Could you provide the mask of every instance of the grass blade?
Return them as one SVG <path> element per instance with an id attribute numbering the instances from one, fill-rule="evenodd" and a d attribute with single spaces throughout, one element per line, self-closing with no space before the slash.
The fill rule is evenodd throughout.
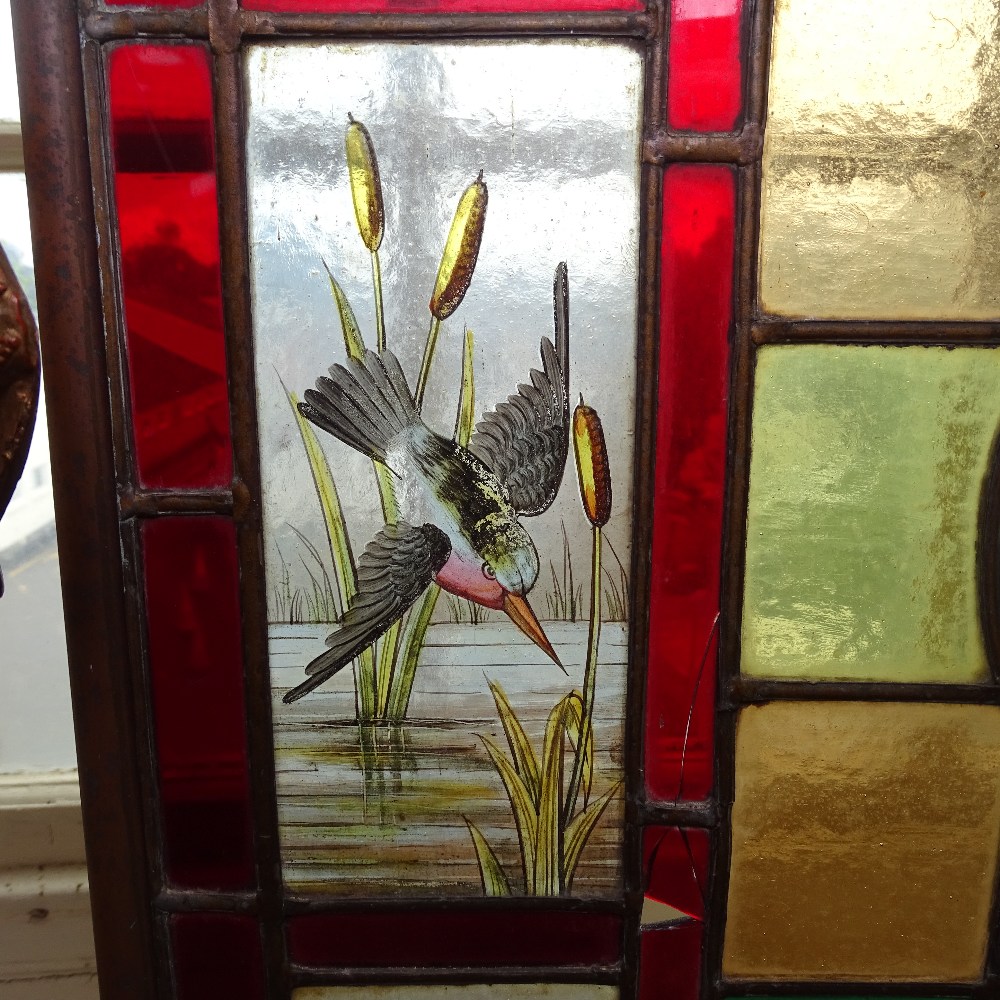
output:
<path id="1" fill-rule="evenodd" d="M 475 849 L 485 896 L 490 897 L 511 896 L 511 888 L 507 877 L 494 851 L 484 836 L 474 824 L 466 818 L 466 821 Z"/>
<path id="2" fill-rule="evenodd" d="M 331 289 L 339 315 L 347 353 L 354 360 L 360 360 L 364 357 L 365 345 L 354 312 L 345 293 L 324 261 L 322 261 L 328 276 Z"/>
<path id="3" fill-rule="evenodd" d="M 562 874 L 563 884 L 567 892 L 571 889 L 573 877 L 582 852 L 590 836 L 608 805 L 621 785 L 620 780 L 606 793 L 591 803 L 568 824 L 565 833 Z"/>
<path id="4" fill-rule="evenodd" d="M 569 695 L 555 705 L 549 715 L 545 730 L 540 778 L 540 787 L 535 846 L 534 896 L 556 896 L 561 890 L 562 856 L 562 825 L 561 821 L 564 744 Z"/>
<path id="5" fill-rule="evenodd" d="M 291 406 L 306 453 L 315 488 L 321 507 L 342 607 L 349 606 L 357 591 L 356 565 L 335 483 L 326 457 L 310 424 L 298 410 L 298 396 L 281 383 Z M 374 651 L 370 648 L 359 655 L 356 674 L 359 706 L 367 719 L 374 713 L 376 687 Z"/>
<path id="6" fill-rule="evenodd" d="M 532 889 L 537 883 L 536 858 L 536 848 L 539 819 L 529 792 L 513 765 L 494 742 L 487 737 L 481 737 L 493 764 L 503 783 L 511 805 L 519 840 L 526 891 L 530 895 L 535 894 Z"/>
<path id="7" fill-rule="evenodd" d="M 389 722 L 400 722 L 405 718 L 425 637 L 440 593 L 440 587 L 432 582 L 406 618 L 398 654 L 398 660 L 390 689 L 386 717 Z"/>
<path id="8" fill-rule="evenodd" d="M 462 379 L 454 435 L 455 442 L 462 447 L 467 447 L 475 425 L 474 353 L 474 343 L 473 332 L 466 327 L 464 337 Z"/>
<path id="9" fill-rule="evenodd" d="M 568 697 L 566 731 L 576 755 L 580 753 L 580 742 L 581 734 L 584 729 L 584 714 L 583 695 L 577 691 L 573 691 Z M 588 803 L 592 785 L 594 761 L 594 744 L 593 725 L 586 727 L 586 741 L 581 773 L 581 789 L 583 793 L 584 808 Z"/>
<path id="10" fill-rule="evenodd" d="M 378 719 L 384 719 L 388 710 L 393 680 L 399 653 L 399 641 L 401 622 L 397 620 L 384 635 L 379 644 L 379 652 L 377 682 L 377 697 L 376 714 Z"/>
<path id="11" fill-rule="evenodd" d="M 501 685 L 497 682 L 489 681 L 489 686 L 494 698 L 501 723 L 510 748 L 511 756 L 518 774 L 526 786 L 537 811 L 540 785 L 539 768 L 537 758 L 520 722 Z"/>

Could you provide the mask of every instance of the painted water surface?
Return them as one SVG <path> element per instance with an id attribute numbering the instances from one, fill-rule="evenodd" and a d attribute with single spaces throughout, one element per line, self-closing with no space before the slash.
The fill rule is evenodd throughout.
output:
<path id="1" fill-rule="evenodd" d="M 536 43 L 528 45 L 306 46 L 256 49 L 249 62 L 255 313 L 279 806 L 285 878 L 297 890 L 344 894 L 617 895 L 620 890 L 621 757 L 626 665 L 637 226 L 639 57 L 627 47 Z M 575 88 L 567 83 L 599 65 L 614 89 Z M 580 140 L 588 126 L 603 128 L 602 141 Z M 609 57 L 622 73 L 607 76 Z"/>

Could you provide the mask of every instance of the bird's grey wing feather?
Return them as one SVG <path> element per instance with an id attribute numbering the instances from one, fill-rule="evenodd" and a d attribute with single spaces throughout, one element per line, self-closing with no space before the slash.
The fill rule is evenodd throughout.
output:
<path id="1" fill-rule="evenodd" d="M 315 658 L 306 668 L 307 679 L 284 695 L 284 702 L 290 703 L 304 696 L 335 674 L 389 629 L 418 598 L 450 556 L 451 544 L 445 533 L 431 523 L 416 527 L 401 521 L 387 526 L 376 535 L 359 560 L 357 577 L 358 589 L 338 629 L 327 638 L 328 649 Z"/>
<path id="2" fill-rule="evenodd" d="M 555 345 L 546 337 L 541 340 L 542 371 L 530 371 L 530 385 L 520 385 L 517 393 L 482 417 L 468 448 L 507 488 L 513 506 L 518 513 L 527 516 L 540 514 L 551 505 L 560 486 L 568 454 L 570 414 L 569 399 L 569 314 L 567 269 L 565 263 L 559 263 L 553 284 Z"/>

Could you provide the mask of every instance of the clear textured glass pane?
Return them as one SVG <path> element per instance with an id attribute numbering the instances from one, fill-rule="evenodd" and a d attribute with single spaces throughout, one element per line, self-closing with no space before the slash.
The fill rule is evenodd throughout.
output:
<path id="1" fill-rule="evenodd" d="M 737 731 L 733 849 L 723 970 L 728 976 L 768 979 L 971 981 L 980 977 L 985 953 L 1000 827 L 1000 708 L 962 705 L 845 703 L 775 703 L 742 711 Z"/>
<path id="2" fill-rule="evenodd" d="M 760 282 L 765 310 L 793 316 L 899 318 L 991 318 L 1000 315 L 1000 245 L 995 238 L 1000 214 L 997 168 L 1000 27 L 995 0 L 852 0 L 836 4 L 777 0 L 764 163 Z"/>
<path id="3" fill-rule="evenodd" d="M 251 49 L 246 63 L 250 108 L 248 141 L 258 390 L 279 797 L 285 879 L 299 890 L 343 895 L 478 895 L 499 890 L 500 869 L 514 895 L 620 895 L 621 778 L 627 625 L 624 622 L 631 537 L 641 58 L 628 46 L 585 42 L 261 46 Z M 601 565 L 592 570 L 594 532 L 582 504 L 565 421 L 580 395 L 601 415 L 613 494 Z M 368 358 L 368 374 L 336 372 L 334 417 L 299 422 L 288 392 L 300 400 L 333 365 L 348 363 L 340 312 L 346 300 L 369 349 L 379 343 L 380 301 L 386 347 L 400 364 L 392 405 L 373 379 L 383 362 Z M 489 200 L 474 275 L 453 312 L 432 304 L 442 250 L 458 208 Z M 551 355 L 543 365 L 541 338 L 553 338 L 553 275 L 564 260 L 568 267 L 568 407 L 559 402 L 552 432 L 531 438 L 562 379 L 563 363 Z M 520 841 L 509 794 L 511 752 L 535 789 L 530 760 L 549 769 L 530 805 L 548 833 Z M 521 404 L 506 412 L 518 426 L 494 453 L 479 437 L 451 452 L 465 429 L 525 384 Z M 589 690 L 585 677 L 594 677 L 592 768 L 576 755 L 571 692 Z M 565 833 L 570 817 L 594 801 L 607 807 L 562 864 L 548 863 L 558 852 L 553 803 Z M 372 562 L 385 567 L 405 546 L 385 533 L 375 547 L 359 555 L 390 519 L 402 518 L 411 555 L 393 562 L 392 590 Z M 374 171 L 362 165 L 370 142 L 377 155 L 381 212 L 372 193 L 353 203 L 344 142 L 350 138 L 357 192 L 375 190 Z M 588 676 L 590 593 L 597 587 L 604 622 Z M 338 632 L 332 623 L 356 586 L 367 596 L 355 602 L 364 612 Z M 439 462 L 417 460 L 414 441 L 445 449 Z M 458 231 L 473 232 L 481 208 L 458 210 Z M 515 596 L 541 624 L 503 614 Z M 549 483 L 537 506 L 527 502 L 531 484 Z M 343 294 L 340 311 L 325 266 Z M 412 604 L 398 633 L 389 627 Z M 440 549 L 425 548 L 427 537 L 442 538 Z M 378 478 L 373 457 L 392 471 Z"/>
<path id="4" fill-rule="evenodd" d="M 743 626 L 743 672 L 781 678 L 972 682 L 984 679 L 987 670 L 979 618 L 975 570 L 979 506 L 983 480 L 1000 413 L 1000 351 L 964 348 L 789 346 L 761 350 L 756 373 Z"/>

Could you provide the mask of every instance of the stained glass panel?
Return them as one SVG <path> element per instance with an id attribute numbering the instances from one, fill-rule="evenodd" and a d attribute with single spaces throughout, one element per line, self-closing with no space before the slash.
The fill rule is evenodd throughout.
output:
<path id="1" fill-rule="evenodd" d="M 440 997 L 446 1000 L 494 1000 L 500 996 L 505 1000 L 617 1000 L 619 993 L 617 987 L 580 984 L 529 984 L 490 983 L 469 985 L 430 985 L 343 987 L 308 987 L 293 991 L 292 1000 L 375 1000 L 436 1000 Z"/>
<path id="2" fill-rule="evenodd" d="M 359 12 L 427 13 L 445 12 L 452 13 L 481 13 L 591 11 L 611 10 L 640 11 L 644 6 L 643 0 L 241 0 L 241 6 L 248 9 L 282 12 L 320 12 L 324 11 L 348 13 Z"/>
<path id="3" fill-rule="evenodd" d="M 723 970 L 729 976 L 768 979 L 971 981 L 982 973 L 1000 834 L 1000 709 L 989 706 L 857 703 L 779 703 L 744 709 L 738 720 L 731 873 Z"/>
<path id="4" fill-rule="evenodd" d="M 762 349 L 757 366 L 747 543 L 742 670 L 750 675 L 786 678 L 974 682 L 988 675 L 979 618 L 975 570 L 977 529 L 983 479 L 1000 414 L 1000 351 L 972 348 L 789 346 Z"/>
<path id="5" fill-rule="evenodd" d="M 248 63 L 256 351 L 279 805 L 285 879 L 295 890 L 347 895 L 495 894 L 619 896 L 621 882 L 621 787 L 634 404 L 641 58 L 630 46 L 577 42 L 360 44 L 253 48 Z M 569 823 L 593 802 L 602 804 L 582 841 L 565 839 Z M 525 838 L 521 821 L 548 824 L 542 841 Z M 593 738 L 594 756 L 574 750 L 580 726 Z M 331 626 L 356 593 L 359 607 L 338 631 Z"/>
<path id="6" fill-rule="evenodd" d="M 176 1000 L 217 1000 L 221 997 L 238 997 L 242 1000 L 264 1000 L 266 993 L 260 934 L 256 918 L 227 914 L 181 914 L 170 919 L 170 932 Z"/>
<path id="7" fill-rule="evenodd" d="M 122 45 L 110 52 L 109 89 L 115 174 L 115 195 L 121 247 L 120 260 L 136 466 L 140 484 L 152 487 L 207 487 L 228 485 L 232 469 L 228 397 L 221 300 L 220 257 L 214 147 L 213 97 L 208 52 L 198 45 Z"/>
<path id="8" fill-rule="evenodd" d="M 741 106 L 742 81 L 740 48 L 742 0 L 671 0 L 670 37 L 668 55 L 668 120 L 671 128 L 701 131 L 722 131 L 732 129 L 736 124 Z"/>
<path id="9" fill-rule="evenodd" d="M 700 993 L 701 972 L 704 929 L 701 924 L 687 923 L 646 930 L 641 932 L 639 1000 L 698 1000 Z"/>
<path id="10" fill-rule="evenodd" d="M 171 884 L 189 888 L 243 888 L 253 883 L 252 846 L 235 531 L 231 520 L 213 517 L 161 518 L 142 525 L 147 625 L 157 759 L 160 782 L 165 875 Z"/>
<path id="11" fill-rule="evenodd" d="M 292 917 L 288 922 L 288 947 L 291 960 L 301 965 L 379 968 L 390 967 L 483 967 L 559 965 L 612 965 L 621 958 L 621 917 L 611 913 L 522 911 L 515 914 L 500 911 L 422 910 L 415 904 L 400 912 L 321 913 Z"/>
<path id="12" fill-rule="evenodd" d="M 648 793 L 660 799 L 700 798 L 709 794 L 712 785 L 714 704 L 727 426 L 727 402 L 735 208 L 735 180 L 729 167 L 677 165 L 664 172 L 656 474 L 651 561 L 649 659 L 647 679 L 645 772 Z"/>
<path id="13" fill-rule="evenodd" d="M 804 0 L 776 0 L 763 177 L 760 288 L 766 311 L 795 316 L 919 319 L 947 318 L 982 319 L 1000 316 L 1000 269 L 995 235 L 1000 215 L 1000 193 L 996 181 L 997 107 L 1000 83 L 995 56 L 1000 39 L 996 3 L 991 0 L 860 0 L 822 5 Z"/>

